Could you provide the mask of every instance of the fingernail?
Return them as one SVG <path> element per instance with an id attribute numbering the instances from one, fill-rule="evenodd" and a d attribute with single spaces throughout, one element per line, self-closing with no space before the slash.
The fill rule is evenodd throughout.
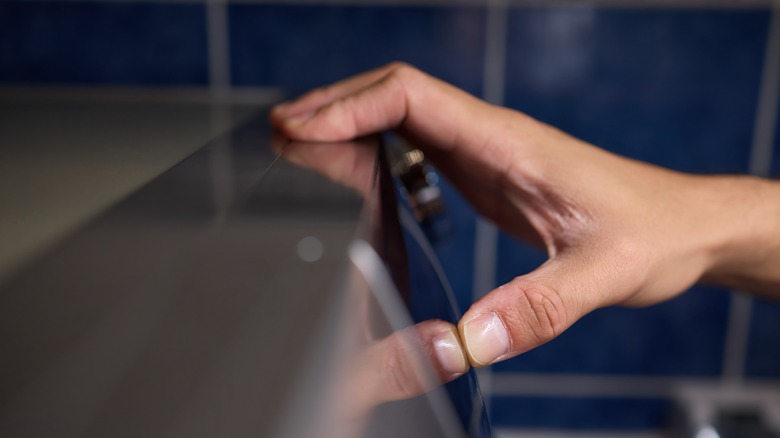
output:
<path id="1" fill-rule="evenodd" d="M 305 112 L 307 113 L 298 114 L 291 117 L 287 119 L 284 123 L 288 126 L 293 127 L 298 126 L 302 124 L 311 117 L 315 113 L 311 112 Z"/>
<path id="2" fill-rule="evenodd" d="M 282 102 L 277 104 L 272 107 L 271 112 L 277 114 L 285 111 L 286 108 L 289 107 L 289 102 Z"/>
<path id="3" fill-rule="evenodd" d="M 441 369 L 447 373 L 459 375 L 465 373 L 468 369 L 469 365 L 466 358 L 457 336 L 453 330 L 447 330 L 442 332 L 435 334 L 433 338 L 433 344 Z"/>
<path id="4" fill-rule="evenodd" d="M 463 338 L 466 350 L 472 363 L 477 366 L 488 365 L 509 351 L 509 339 L 507 331 L 498 315 L 494 312 L 489 312 L 480 316 L 465 323 L 463 330 Z"/>

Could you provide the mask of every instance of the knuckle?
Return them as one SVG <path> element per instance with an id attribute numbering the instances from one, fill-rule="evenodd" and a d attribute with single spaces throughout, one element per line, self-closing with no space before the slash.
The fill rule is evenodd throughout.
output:
<path id="1" fill-rule="evenodd" d="M 404 62 L 399 62 L 395 62 L 391 70 L 391 75 L 402 82 L 405 83 L 413 82 L 422 75 L 422 72 L 413 66 Z"/>
<path id="2" fill-rule="evenodd" d="M 331 85 L 326 85 L 312 90 L 303 95 L 302 99 L 312 100 L 316 100 L 318 101 L 327 99 L 331 92 Z"/>
<path id="3" fill-rule="evenodd" d="M 532 335 L 536 344 L 542 344 L 550 341 L 559 335 L 566 326 L 565 310 L 562 298 L 555 290 L 550 287 L 538 284 L 520 284 L 520 294 L 522 299 L 521 312 L 527 331 Z"/>
<path id="4" fill-rule="evenodd" d="M 624 299 L 639 292 L 648 281 L 649 274 L 649 268 L 652 264 L 648 256 L 647 248 L 653 248 L 652 244 L 645 244 L 635 238 L 629 237 L 619 237 L 613 239 L 609 247 L 609 257 L 604 257 L 606 266 L 602 268 L 610 276 L 614 278 L 619 278 L 622 285 L 623 293 L 615 299 L 619 300 Z"/>
<path id="5" fill-rule="evenodd" d="M 414 371 L 406 359 L 406 354 L 401 346 L 396 346 L 396 348 L 391 349 L 388 353 L 380 371 L 387 390 L 391 397 L 400 399 L 414 397 L 423 391 Z"/>
<path id="6" fill-rule="evenodd" d="M 415 67 L 408 63 L 403 61 L 394 61 L 389 64 L 389 69 L 394 72 L 396 72 L 402 70 L 415 70 Z"/>

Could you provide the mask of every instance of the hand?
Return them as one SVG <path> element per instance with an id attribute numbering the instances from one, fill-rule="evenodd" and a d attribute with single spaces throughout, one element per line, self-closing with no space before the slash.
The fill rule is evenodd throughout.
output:
<path id="1" fill-rule="evenodd" d="M 271 122 L 290 138 L 311 141 L 341 141 L 392 128 L 422 150 L 481 213 L 515 236 L 547 249 L 549 260 L 532 273 L 515 278 L 474 303 L 459 322 L 459 331 L 472 365 L 481 366 L 512 357 L 551 340 L 585 314 L 607 305 L 644 306 L 671 298 L 701 279 L 727 285 L 746 285 L 780 297 L 780 190 L 776 183 L 745 177 L 703 177 L 678 173 L 611 154 L 520 113 L 488 104 L 405 64 L 393 64 L 314 91 L 293 102 L 277 106 L 271 113 Z"/>

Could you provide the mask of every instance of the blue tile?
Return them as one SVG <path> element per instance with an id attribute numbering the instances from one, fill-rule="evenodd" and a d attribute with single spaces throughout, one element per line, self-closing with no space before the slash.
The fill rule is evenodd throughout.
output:
<path id="1" fill-rule="evenodd" d="M 632 431 L 662 428 L 667 424 L 670 406 L 667 401 L 660 399 L 587 398 L 519 397 L 493 397 L 491 405 L 491 421 L 495 427 L 515 427 L 553 429 L 572 429 L 580 431 L 591 430 L 614 430 Z"/>
<path id="2" fill-rule="evenodd" d="M 780 178 L 780 138 L 778 138 L 778 141 L 774 148 L 773 163 L 771 169 L 771 178 L 776 179 Z M 779 121 L 776 126 L 780 126 L 780 121 Z"/>
<path id="3" fill-rule="evenodd" d="M 450 283 L 461 311 L 466 311 L 472 302 L 475 231 L 476 216 L 472 208 L 450 183 L 443 179 L 440 185 L 442 189 L 448 223 L 446 232 L 442 234 L 442 238 L 434 242 L 434 249 Z"/>
<path id="4" fill-rule="evenodd" d="M 482 8 L 464 7 L 291 6 L 246 4 L 231 4 L 229 10 L 233 82 L 237 85 L 283 86 L 294 92 L 300 92 L 396 60 L 406 61 L 474 93 L 480 94 L 482 80 L 484 41 L 484 12 Z"/>
<path id="5" fill-rule="evenodd" d="M 771 172 L 771 177 L 776 179 L 780 177 L 780 111 L 778 111 L 777 118 L 775 122 L 775 138 L 773 154 L 773 161 L 770 172 Z M 778 105 L 780 108 L 780 96 L 778 96 Z"/>
<path id="6" fill-rule="evenodd" d="M 622 154 L 681 170 L 697 172 L 746 172 L 769 17 L 767 9 L 743 10 L 619 9 L 578 7 L 514 8 L 509 15 L 506 98 L 508 104 L 590 142 Z"/>
<path id="7" fill-rule="evenodd" d="M 547 260 L 547 255 L 545 251 L 539 248 L 532 247 L 517 240 L 503 232 L 499 232 L 497 252 L 496 280 L 499 285 L 509 282 L 518 276 L 531 272 Z"/>
<path id="8" fill-rule="evenodd" d="M 208 79 L 206 34 L 204 5 L 200 4 L 131 3 L 107 2 L 12 2 L 0 2 L 0 82 L 13 83 L 172 85 L 205 85 Z"/>
<path id="9" fill-rule="evenodd" d="M 747 358 L 745 370 L 747 375 L 753 377 L 780 377 L 780 303 L 760 300 L 755 300 L 752 316 Z"/>
<path id="10" fill-rule="evenodd" d="M 515 358 L 493 366 L 496 372 L 591 373 L 716 376 L 721 372 L 728 313 L 729 294 L 717 288 L 697 286 L 676 299 L 644 309 L 631 309 L 615 307 L 598 310 L 584 317 L 553 341 Z M 516 276 L 533 270 L 545 258 L 538 252 L 531 250 L 505 236 L 501 236 L 499 246 L 498 281 L 502 284 Z"/>

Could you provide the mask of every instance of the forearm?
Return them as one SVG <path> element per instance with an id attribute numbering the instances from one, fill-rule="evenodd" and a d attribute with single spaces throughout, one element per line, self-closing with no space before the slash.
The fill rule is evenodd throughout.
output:
<path id="1" fill-rule="evenodd" d="M 713 204 L 707 209 L 711 217 L 704 220 L 713 225 L 710 266 L 702 278 L 703 282 L 757 293 L 764 296 L 780 299 L 780 183 L 752 177 L 705 177 L 701 179 L 703 189 L 701 201 Z"/>

